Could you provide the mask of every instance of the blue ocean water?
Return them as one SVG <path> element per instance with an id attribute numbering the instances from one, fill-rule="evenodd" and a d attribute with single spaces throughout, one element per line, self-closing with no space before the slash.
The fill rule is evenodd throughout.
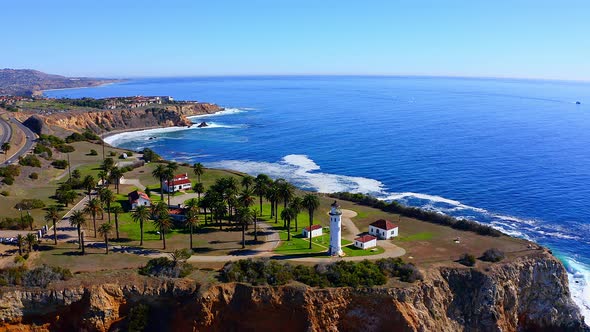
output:
<path id="1" fill-rule="evenodd" d="M 254 174 L 263 172 L 275 177 L 284 177 L 304 188 L 325 192 L 353 191 L 370 193 L 384 199 L 395 199 L 404 203 L 490 224 L 510 234 L 531 239 L 551 248 L 566 264 L 571 274 L 571 287 L 576 301 L 590 318 L 590 221 L 590 126 L 590 83 L 523 80 L 409 77 L 231 77 L 142 79 L 94 88 L 47 91 L 49 97 L 100 97 L 142 95 L 169 95 L 179 99 L 213 102 L 228 108 L 223 114 L 194 118 L 194 122 L 205 121 L 211 125 L 206 128 L 174 128 L 121 134 L 109 138 L 111 144 L 134 149 L 150 147 L 166 158 L 240 170 Z"/>

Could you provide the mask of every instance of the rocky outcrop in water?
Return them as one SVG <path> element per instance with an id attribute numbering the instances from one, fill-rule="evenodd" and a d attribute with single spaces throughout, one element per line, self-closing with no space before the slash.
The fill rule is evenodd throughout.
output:
<path id="1" fill-rule="evenodd" d="M 541 253 L 535 257 L 527 256 L 505 263 L 494 264 L 488 270 L 442 267 L 430 269 L 424 282 L 397 287 L 362 289 L 341 288 L 315 289 L 300 284 L 277 287 L 253 286 L 232 283 L 215 285 L 204 289 L 187 280 L 163 280 L 139 277 L 103 284 L 79 286 L 54 285 L 49 289 L 2 288 L 0 315 L 0 330 L 28 331 L 65 330 L 90 331 L 107 331 L 126 330 L 130 322 L 144 321 L 149 331 L 339 331 L 589 331 L 569 295 L 567 276 L 562 264 L 548 253 Z M 137 314 L 139 306 L 147 308 L 143 315 Z"/>

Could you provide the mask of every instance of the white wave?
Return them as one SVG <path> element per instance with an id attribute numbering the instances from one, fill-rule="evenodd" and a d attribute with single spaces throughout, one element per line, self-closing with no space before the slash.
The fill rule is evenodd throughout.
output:
<path id="1" fill-rule="evenodd" d="M 250 161 L 227 160 L 206 164 L 210 167 L 232 169 L 247 173 L 253 175 L 264 173 L 274 178 L 283 178 L 301 187 L 327 193 L 346 191 L 358 193 L 379 193 L 383 191 L 383 183 L 377 180 L 361 177 L 356 177 L 317 172 L 321 168 L 312 160 L 304 155 L 289 155 L 274 163 Z"/>
<path id="2" fill-rule="evenodd" d="M 187 117 L 189 119 L 193 119 L 206 118 L 220 116 L 226 115 L 235 114 L 246 112 L 246 108 L 224 108 L 223 110 L 215 113 L 191 116 Z"/>
<path id="3" fill-rule="evenodd" d="M 190 130 L 214 129 L 217 128 L 245 128 L 247 125 L 227 125 L 222 123 L 212 122 L 207 122 L 207 127 L 199 127 L 196 124 L 189 127 L 187 126 L 178 126 L 174 127 L 158 128 L 135 131 L 118 133 L 104 138 L 105 142 L 110 145 L 115 146 L 131 141 L 148 140 L 153 137 L 157 137 L 162 134 L 181 131 Z"/>
<path id="4" fill-rule="evenodd" d="M 579 308 L 585 319 L 586 324 L 590 324 L 590 267 L 584 265 L 571 258 L 566 259 L 566 264 L 568 271 L 569 286 L 572 298 Z"/>

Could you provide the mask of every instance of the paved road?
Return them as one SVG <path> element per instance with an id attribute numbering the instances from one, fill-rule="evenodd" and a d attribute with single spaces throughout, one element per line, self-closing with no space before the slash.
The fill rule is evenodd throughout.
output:
<path id="1" fill-rule="evenodd" d="M 34 143 L 36 139 L 36 135 L 30 129 L 25 126 L 19 121 L 14 118 L 10 118 L 10 122 L 14 123 L 20 130 L 24 132 L 26 140 L 24 146 L 11 157 L 6 161 L 6 165 L 17 161 L 19 157 L 25 154 L 32 148 Z"/>

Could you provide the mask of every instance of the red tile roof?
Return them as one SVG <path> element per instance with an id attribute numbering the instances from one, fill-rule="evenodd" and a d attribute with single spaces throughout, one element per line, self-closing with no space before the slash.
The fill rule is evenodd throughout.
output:
<path id="1" fill-rule="evenodd" d="M 177 185 L 190 184 L 191 182 L 191 180 L 189 179 L 184 179 L 182 180 L 177 180 L 169 181 L 171 182 L 166 181 L 167 185 L 171 185 L 172 186 Z"/>
<path id="2" fill-rule="evenodd" d="M 322 226 L 318 224 L 314 224 L 313 226 L 312 224 L 312 230 L 314 230 L 321 229 L 322 227 Z M 304 228 L 306 229 L 304 230 L 309 231 L 309 226 Z"/>
<path id="3" fill-rule="evenodd" d="M 378 239 L 374 236 L 370 235 L 364 235 L 354 239 L 356 241 L 363 243 L 369 242 L 373 240 Z"/>
<path id="4" fill-rule="evenodd" d="M 140 197 L 149 201 L 150 201 L 150 199 L 148 195 L 146 193 L 136 190 L 137 191 L 130 192 L 128 195 L 129 200 L 131 204 L 135 203 Z"/>
<path id="5" fill-rule="evenodd" d="M 169 214 L 172 215 L 183 215 L 184 213 L 182 209 L 169 209 Z"/>
<path id="6" fill-rule="evenodd" d="M 390 221 L 384 219 L 380 219 L 370 224 L 370 225 L 383 230 L 389 230 L 399 227 Z"/>

